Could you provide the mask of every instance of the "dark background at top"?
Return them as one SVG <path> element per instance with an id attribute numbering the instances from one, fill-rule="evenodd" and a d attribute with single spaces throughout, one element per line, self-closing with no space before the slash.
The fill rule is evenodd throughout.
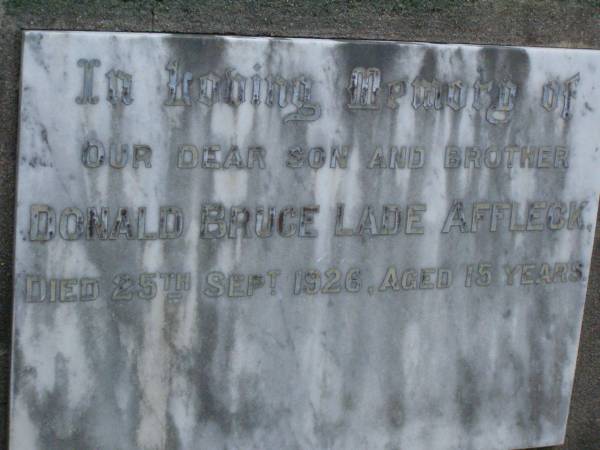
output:
<path id="1" fill-rule="evenodd" d="M 18 100 L 21 36 L 22 29 L 38 29 L 179 32 L 249 35 L 390 39 L 412 41 L 523 45 L 600 49 L 600 0 L 499 0 L 495 1 L 457 0 L 380 0 L 369 2 L 354 0 L 267 0 L 263 1 L 191 0 L 140 0 L 136 1 L 98 0 L 0 0 L 0 206 L 0 374 L 0 450 L 7 447 L 9 377 L 12 301 L 13 220 L 18 116 Z M 600 234 L 597 229 L 573 393 L 565 445 L 547 449 L 600 450 Z"/>

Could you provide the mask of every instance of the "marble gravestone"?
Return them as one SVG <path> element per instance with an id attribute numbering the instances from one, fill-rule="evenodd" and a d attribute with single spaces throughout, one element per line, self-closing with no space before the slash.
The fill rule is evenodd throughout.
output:
<path id="1" fill-rule="evenodd" d="M 586 50 L 151 34 L 28 31 L 24 35 L 21 80 L 10 433 L 10 449 L 279 449 L 502 450 L 558 444 L 564 438 L 591 257 L 600 183 L 600 52 Z"/>

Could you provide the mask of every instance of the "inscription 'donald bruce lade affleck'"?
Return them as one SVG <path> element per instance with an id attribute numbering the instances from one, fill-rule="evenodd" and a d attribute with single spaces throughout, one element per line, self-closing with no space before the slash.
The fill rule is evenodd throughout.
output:
<path id="1" fill-rule="evenodd" d="M 559 443 L 564 437 L 598 204 L 600 141 L 600 54 L 596 51 L 316 40 L 29 31 L 24 36 L 21 96 L 10 448 L 248 448 L 491 449 L 504 450 Z"/>

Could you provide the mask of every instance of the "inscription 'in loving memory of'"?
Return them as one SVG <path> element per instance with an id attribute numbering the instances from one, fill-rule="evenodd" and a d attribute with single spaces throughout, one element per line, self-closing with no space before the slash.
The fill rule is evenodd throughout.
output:
<path id="1" fill-rule="evenodd" d="M 381 69 L 375 67 L 357 67 L 352 70 L 346 87 L 347 107 L 351 110 L 378 110 L 382 108 L 397 109 L 402 98 L 407 96 L 409 83 L 412 89 L 411 104 L 415 110 L 440 110 L 446 107 L 456 112 L 466 108 L 470 94 L 472 109 L 485 112 L 485 119 L 490 123 L 496 125 L 510 122 L 520 87 L 507 76 L 501 80 L 484 80 L 480 77 L 470 86 L 462 80 L 447 81 L 417 77 L 413 80 L 398 79 L 384 82 Z M 163 105 L 189 107 L 196 103 L 210 107 L 219 102 L 236 108 L 247 101 L 254 106 L 264 105 L 284 109 L 291 105 L 295 110 L 283 116 L 283 122 L 306 121 L 316 121 L 321 115 L 321 105 L 313 99 L 313 83 L 310 77 L 301 75 L 289 80 L 277 74 L 260 75 L 261 66 L 257 63 L 254 67 L 256 73 L 246 77 L 232 67 L 219 74 L 212 72 L 196 77 L 191 72 L 183 70 L 180 61 L 172 60 L 165 66 L 168 73 L 167 97 Z M 563 120 L 569 120 L 572 116 L 580 75 L 577 73 L 565 80 L 550 79 L 541 87 L 540 106 L 549 113 L 557 111 Z M 121 69 L 111 68 L 106 74 L 106 100 L 115 105 L 130 105 L 133 101 L 133 75 Z M 77 63 L 83 70 L 82 93 L 74 100 L 79 104 L 97 104 L 100 98 L 94 94 L 94 69 L 101 67 L 100 59 L 80 59 Z"/>

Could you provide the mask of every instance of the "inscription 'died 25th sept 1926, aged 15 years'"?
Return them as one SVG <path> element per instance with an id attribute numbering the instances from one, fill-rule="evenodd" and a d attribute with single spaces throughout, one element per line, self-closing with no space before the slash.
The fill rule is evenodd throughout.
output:
<path id="1" fill-rule="evenodd" d="M 560 443 L 564 437 L 596 220 L 600 162 L 600 53 L 595 51 L 321 40 L 31 31 L 24 34 L 20 120 L 10 438 L 11 449 L 89 448 L 440 449 L 511 449 Z"/>

